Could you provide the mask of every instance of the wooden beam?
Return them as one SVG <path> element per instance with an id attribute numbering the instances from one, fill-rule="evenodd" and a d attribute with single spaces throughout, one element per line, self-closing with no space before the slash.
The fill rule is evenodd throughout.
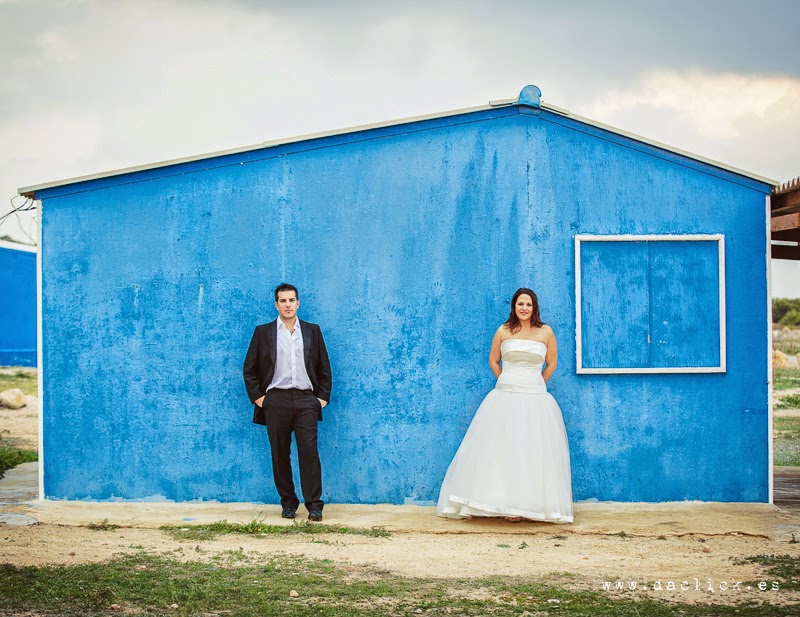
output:
<path id="1" fill-rule="evenodd" d="M 779 216 L 773 216 L 771 219 L 771 231 L 774 233 L 783 231 L 800 229 L 800 212 L 789 214 Z"/>
<path id="2" fill-rule="evenodd" d="M 773 217 L 796 212 L 800 212 L 800 189 L 789 192 L 771 196 L 771 213 Z"/>
<path id="3" fill-rule="evenodd" d="M 771 257 L 774 259 L 793 260 L 797 261 L 800 260 L 800 246 L 794 246 L 772 245 L 771 248 Z"/>

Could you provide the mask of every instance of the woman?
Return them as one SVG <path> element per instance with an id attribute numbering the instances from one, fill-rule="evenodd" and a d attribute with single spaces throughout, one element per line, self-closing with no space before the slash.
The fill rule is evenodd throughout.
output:
<path id="1" fill-rule="evenodd" d="M 560 408 L 545 386 L 557 366 L 557 344 L 553 330 L 540 319 L 537 295 L 528 288 L 519 288 L 513 296 L 509 318 L 494 334 L 489 361 L 497 382 L 495 388 L 487 395 L 478 409 L 455 456 L 448 469 L 439 496 L 437 514 L 444 517 L 465 518 L 473 516 L 503 517 L 514 523 L 524 519 L 566 523 L 573 521 L 570 463 L 568 442 Z"/>

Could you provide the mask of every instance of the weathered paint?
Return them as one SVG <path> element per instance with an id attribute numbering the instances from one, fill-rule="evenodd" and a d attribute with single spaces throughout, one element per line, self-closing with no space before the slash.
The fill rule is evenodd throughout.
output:
<path id="1" fill-rule="evenodd" d="M 35 250 L 20 246 L 19 248 L 10 242 L 1 242 L 0 247 L 0 365 L 9 366 L 36 366 L 37 348 L 37 340 L 36 259 Z"/>
<path id="2" fill-rule="evenodd" d="M 43 320 L 45 495 L 71 499 L 208 499 L 276 502 L 265 430 L 250 423 L 252 412 L 242 384 L 241 363 L 254 325 L 275 318 L 270 289 L 285 279 L 301 289 L 301 317 L 321 324 L 333 364 L 334 392 L 319 433 L 327 502 L 431 502 L 478 403 L 494 383 L 487 359 L 492 333 L 508 314 L 510 294 L 521 284 L 537 289 L 544 318 L 559 336 L 560 360 L 549 388 L 562 406 L 570 439 L 575 499 L 638 501 L 682 500 L 767 501 L 768 493 L 765 225 L 765 184 L 526 105 L 318 139 L 43 190 Z M 727 372 L 719 374 L 637 375 L 576 375 L 575 360 L 574 235 L 579 234 L 725 234 L 727 255 Z M 687 342 L 689 352 L 707 349 L 704 341 Z"/>

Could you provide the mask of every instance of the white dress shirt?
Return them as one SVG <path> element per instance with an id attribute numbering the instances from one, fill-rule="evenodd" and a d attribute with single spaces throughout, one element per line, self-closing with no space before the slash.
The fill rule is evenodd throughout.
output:
<path id="1" fill-rule="evenodd" d="M 313 390 L 305 365 L 304 356 L 304 344 L 299 319 L 295 319 L 293 330 L 289 330 L 280 318 L 277 321 L 277 354 L 273 378 L 267 390 L 275 388 L 280 389 L 287 389 L 294 388 L 304 390 Z"/>

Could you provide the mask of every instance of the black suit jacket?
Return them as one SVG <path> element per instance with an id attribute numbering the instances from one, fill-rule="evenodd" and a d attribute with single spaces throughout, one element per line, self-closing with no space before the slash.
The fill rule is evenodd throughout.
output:
<path id="1" fill-rule="evenodd" d="M 244 380 L 248 395 L 254 406 L 253 423 L 266 425 L 265 407 L 256 406 L 255 401 L 263 396 L 274 375 L 277 352 L 277 319 L 266 324 L 258 325 L 255 329 L 245 359 L 243 369 Z M 299 320 L 303 340 L 305 365 L 315 396 L 327 402 L 330 401 L 332 382 L 331 370 L 327 351 L 319 325 Z M 322 412 L 320 408 L 319 420 L 322 421 Z"/>

